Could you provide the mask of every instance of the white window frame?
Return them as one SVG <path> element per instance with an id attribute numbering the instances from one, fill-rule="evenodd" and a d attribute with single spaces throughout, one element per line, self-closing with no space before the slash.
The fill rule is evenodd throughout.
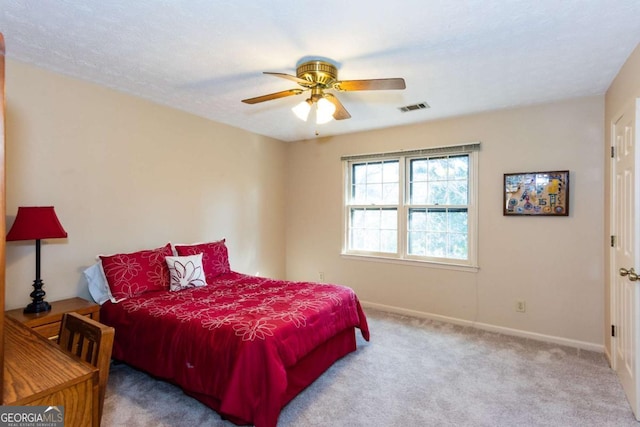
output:
<path id="1" fill-rule="evenodd" d="M 395 152 L 344 156 L 340 159 L 343 161 L 343 226 L 342 256 L 348 258 L 428 266 L 476 271 L 478 267 L 477 259 L 478 225 L 478 152 L 480 148 L 480 143 L 469 144 Z M 468 247 L 468 259 L 438 258 L 413 255 L 408 254 L 407 240 L 408 236 L 408 213 L 411 206 L 408 202 L 408 193 L 409 181 L 408 164 L 411 159 L 443 156 L 454 156 L 459 154 L 465 154 L 469 156 L 467 219 Z M 399 160 L 399 173 L 400 187 L 397 208 L 398 224 L 397 228 L 398 240 L 396 253 L 375 252 L 349 249 L 349 232 L 350 210 L 354 207 L 367 207 L 364 205 L 349 205 L 350 199 L 352 165 L 356 163 L 385 161 L 386 160 Z M 368 207 L 387 207 L 391 205 L 370 205 Z"/>

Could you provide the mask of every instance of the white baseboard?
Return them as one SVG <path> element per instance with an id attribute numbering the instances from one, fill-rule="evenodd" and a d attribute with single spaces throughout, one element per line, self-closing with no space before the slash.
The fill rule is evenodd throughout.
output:
<path id="1" fill-rule="evenodd" d="M 605 350 L 603 345 L 560 337 L 542 334 L 484 323 L 477 322 L 451 317 L 392 306 L 364 301 L 361 301 L 362 306 L 398 314 L 450 323 L 458 325 L 472 327 L 487 331 L 536 340 L 591 351 L 603 353 Z"/>

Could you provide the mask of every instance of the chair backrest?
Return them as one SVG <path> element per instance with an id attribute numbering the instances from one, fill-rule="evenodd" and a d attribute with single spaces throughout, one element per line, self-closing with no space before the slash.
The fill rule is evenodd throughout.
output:
<path id="1" fill-rule="evenodd" d="M 115 330 L 111 327 L 98 322 L 86 316 L 71 312 L 63 314 L 58 342 L 62 349 L 77 356 L 86 362 L 98 368 L 99 381 L 98 388 L 98 401 L 94 408 L 94 412 L 97 408 L 98 424 L 101 420 L 108 377 Z"/>

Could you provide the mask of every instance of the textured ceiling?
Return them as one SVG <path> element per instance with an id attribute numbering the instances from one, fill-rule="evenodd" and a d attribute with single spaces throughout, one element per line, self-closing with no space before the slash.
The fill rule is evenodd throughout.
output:
<path id="1" fill-rule="evenodd" d="M 395 1 L 325 0 L 321 2 L 300 0 L 247 1 L 223 0 L 96 0 L 18 1 L 0 0 L 0 31 L 4 33 L 9 58 L 96 83 L 227 124 L 286 141 L 314 138 L 316 131 L 325 136 L 406 124 L 484 111 L 604 93 L 628 56 L 640 41 L 640 0 L 413 0 Z M 253 105 L 239 102 L 243 99 L 297 87 L 296 83 L 261 73 L 267 71 L 294 74 L 296 66 L 302 59 L 317 56 L 331 59 L 338 65 L 340 80 L 405 77 L 406 91 L 362 91 L 337 94 L 353 118 L 321 125 L 299 121 L 289 109 L 306 98 L 304 94 Z M 403 105 L 427 102 L 432 108 L 406 113 L 398 111 Z"/>

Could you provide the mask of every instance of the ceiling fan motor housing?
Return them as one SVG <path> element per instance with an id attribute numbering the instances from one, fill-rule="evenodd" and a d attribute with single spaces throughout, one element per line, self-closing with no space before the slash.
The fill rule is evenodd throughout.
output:
<path id="1" fill-rule="evenodd" d="M 308 61 L 298 66 L 296 70 L 297 77 L 324 87 L 330 87 L 337 79 L 337 68 L 333 64 L 323 61 Z"/>

